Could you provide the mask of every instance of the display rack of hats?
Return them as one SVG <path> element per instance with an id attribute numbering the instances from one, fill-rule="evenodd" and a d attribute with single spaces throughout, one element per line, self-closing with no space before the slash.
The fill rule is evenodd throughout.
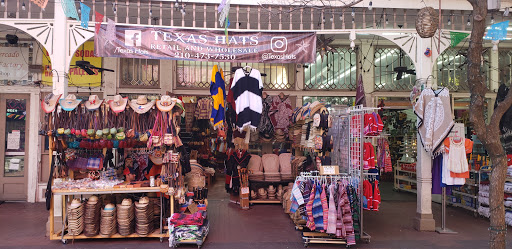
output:
<path id="1" fill-rule="evenodd" d="M 265 154 L 261 157 L 257 155 L 252 155 L 248 165 L 250 194 L 250 204 L 263 203 L 281 203 L 283 195 L 283 186 L 286 186 L 290 182 L 294 180 L 294 177 L 292 173 L 291 153 L 283 153 L 279 155 L 271 154 Z"/>
<path id="2" fill-rule="evenodd" d="M 61 195 L 72 195 L 78 190 L 91 194 L 100 193 L 156 191 L 178 198 L 186 193 L 183 177 L 190 169 L 182 169 L 183 161 L 186 156 L 181 156 L 185 152 L 179 135 L 181 119 L 180 115 L 184 112 L 183 102 L 179 99 L 164 95 L 157 99 L 150 100 L 142 95 L 132 100 L 116 94 L 111 101 L 104 101 L 94 94 L 83 101 L 72 94 L 61 100 L 59 96 L 50 94 L 41 101 L 41 106 L 45 114 L 45 125 L 41 126 L 40 134 L 49 136 L 51 151 L 57 154 L 51 157 L 51 161 L 56 161 L 55 172 L 56 180 L 50 179 L 53 187 L 50 193 Z M 95 202 L 89 200 L 84 206 L 86 211 L 80 211 L 80 203 L 69 204 L 69 212 L 76 214 L 75 217 L 71 217 L 68 232 L 58 237 L 52 224 L 50 225 L 51 239 L 60 239 L 64 241 L 71 236 L 79 235 L 83 231 L 84 235 L 77 238 L 96 238 L 100 232 L 103 237 L 115 238 L 132 237 L 132 232 L 124 227 L 116 229 L 107 222 L 101 222 L 101 217 L 108 221 L 118 218 L 124 207 L 109 206 L 100 210 L 96 205 L 94 210 L 88 207 Z M 140 219 L 139 226 L 133 228 L 139 237 L 151 234 L 155 224 L 154 220 L 163 212 L 156 212 L 152 201 L 142 200 L 133 211 L 140 211 L 136 217 Z M 129 168 L 126 163 L 114 163 L 114 158 L 127 158 L 128 154 L 145 159 L 147 163 L 139 164 L 141 168 Z M 148 157 L 156 165 L 162 166 L 153 171 L 154 178 L 150 177 L 142 166 L 147 165 Z M 134 181 L 123 183 L 121 172 L 138 175 Z M 149 237 L 162 237 L 160 232 Z M 170 211 L 174 209 L 171 202 Z M 164 208 L 159 204 L 157 208 Z"/>

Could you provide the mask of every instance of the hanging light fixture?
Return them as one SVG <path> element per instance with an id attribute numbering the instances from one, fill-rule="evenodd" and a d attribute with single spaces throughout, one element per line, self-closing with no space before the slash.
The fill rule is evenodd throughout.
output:
<path id="1" fill-rule="evenodd" d="M 370 1 L 368 6 L 368 10 L 372 10 L 373 6 L 372 5 L 372 1 Z"/>
<path id="2" fill-rule="evenodd" d="M 5 7 L 5 0 L 1 0 L 0 5 L 2 6 L 0 7 Z"/>
<path id="3" fill-rule="evenodd" d="M 23 2 L 21 7 L 24 12 L 26 10 L 26 6 L 24 2 Z"/>
<path id="4" fill-rule="evenodd" d="M 451 25 L 451 19 L 449 17 L 447 23 L 449 25 Z"/>
<path id="5" fill-rule="evenodd" d="M 355 11 L 353 7 L 352 9 L 351 16 L 354 17 L 355 15 Z"/>
<path id="6" fill-rule="evenodd" d="M 116 8 L 116 3 L 112 3 L 112 9 L 114 13 L 115 15 L 117 11 Z"/>
<path id="7" fill-rule="evenodd" d="M 494 18 L 494 14 L 492 14 L 491 17 L 491 24 L 494 24 L 495 22 Z"/>
<path id="8" fill-rule="evenodd" d="M 339 21 L 343 21 L 343 13 L 340 13 L 339 19 L 341 20 Z"/>
<path id="9" fill-rule="evenodd" d="M 504 12 L 503 15 L 504 16 L 506 17 L 509 16 L 510 11 L 509 7 L 506 7 Z"/>
<path id="10" fill-rule="evenodd" d="M 468 16 L 467 22 L 467 26 L 471 26 L 471 22 L 469 17 Z"/>
<path id="11" fill-rule="evenodd" d="M 334 23 L 334 15 L 333 13 L 330 19 L 331 24 L 333 21 Z"/>
<path id="12" fill-rule="evenodd" d="M 30 43 L 29 46 L 30 49 L 33 49 L 33 43 Z"/>
<path id="13" fill-rule="evenodd" d="M 322 17 L 322 23 L 323 23 L 327 22 L 325 21 L 325 17 L 326 16 Z"/>
<path id="14" fill-rule="evenodd" d="M 78 14 L 81 14 L 81 6 L 78 6 Z"/>
<path id="15" fill-rule="evenodd" d="M 152 14 L 152 9 L 150 7 L 149 11 L 149 15 L 151 18 Z"/>
<path id="16" fill-rule="evenodd" d="M 389 24 L 389 22 L 388 18 L 386 18 L 385 23 L 388 24 Z"/>

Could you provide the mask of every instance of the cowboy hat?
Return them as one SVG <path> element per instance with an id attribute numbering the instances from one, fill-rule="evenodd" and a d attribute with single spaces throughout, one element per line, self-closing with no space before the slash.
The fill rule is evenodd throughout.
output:
<path id="1" fill-rule="evenodd" d="M 59 102 L 63 110 L 67 111 L 71 111 L 75 109 L 81 102 L 82 101 L 81 99 L 77 99 L 75 95 L 74 94 L 70 94 L 64 99 L 60 99 Z"/>
<path id="2" fill-rule="evenodd" d="M 110 100 L 109 103 L 110 109 L 115 113 L 119 113 L 125 110 L 126 106 L 128 102 L 128 97 L 124 97 L 124 98 L 120 95 L 116 95 L 113 100 Z"/>
<path id="3" fill-rule="evenodd" d="M 88 110 L 94 110 L 98 109 L 101 105 L 103 101 L 102 99 L 101 101 L 97 95 L 90 95 L 88 100 L 86 102 L 85 100 L 85 105 Z"/>
<path id="4" fill-rule="evenodd" d="M 155 102 L 153 99 L 151 102 L 148 102 L 148 100 L 146 96 L 144 95 L 139 95 L 137 99 L 131 100 L 129 103 L 130 107 L 137 113 L 139 114 L 143 114 L 149 111 L 153 106 Z"/>
<path id="5" fill-rule="evenodd" d="M 47 95 L 46 96 L 41 102 L 41 106 L 45 113 L 50 113 L 54 111 L 57 104 L 62 94 L 56 95 L 55 95 L 52 93 L 51 93 Z"/>
<path id="6" fill-rule="evenodd" d="M 171 102 L 172 100 L 175 104 L 175 106 L 180 108 L 183 112 L 184 114 L 185 110 L 184 105 L 182 100 L 181 100 L 177 98 L 171 98 Z"/>
<path id="7" fill-rule="evenodd" d="M 163 95 L 160 100 L 156 101 L 156 105 L 159 110 L 164 112 L 168 112 L 172 110 L 172 109 L 175 105 L 176 101 L 172 101 L 171 97 L 167 95 Z"/>

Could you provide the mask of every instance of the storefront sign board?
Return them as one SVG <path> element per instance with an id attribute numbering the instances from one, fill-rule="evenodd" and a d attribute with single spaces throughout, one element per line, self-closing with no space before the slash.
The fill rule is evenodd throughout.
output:
<path id="1" fill-rule="evenodd" d="M 95 38 L 95 55 L 99 57 L 111 57 L 153 59 L 190 60 L 197 61 L 230 62 L 282 63 L 314 63 L 316 54 L 316 32 L 240 32 L 230 31 L 227 37 L 223 31 L 164 28 L 160 27 L 143 27 L 120 25 L 116 25 L 116 38 L 113 42 L 107 38 L 107 25 L 103 24 Z"/>
<path id="2" fill-rule="evenodd" d="M 29 55 L 29 47 L 0 47 L 0 80 L 28 80 L 29 67 L 28 63 Z"/>

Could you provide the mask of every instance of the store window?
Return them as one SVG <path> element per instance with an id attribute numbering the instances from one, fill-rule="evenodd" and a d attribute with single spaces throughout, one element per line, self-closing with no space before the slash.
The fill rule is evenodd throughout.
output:
<path id="1" fill-rule="evenodd" d="M 305 89 L 354 90 L 356 87 L 357 64 L 356 59 L 357 58 L 356 51 L 348 48 L 337 48 L 326 53 L 323 57 L 318 52 L 316 58 L 316 62 L 305 66 Z"/>
<path id="2" fill-rule="evenodd" d="M 375 74 L 375 90 L 388 91 L 410 91 L 414 85 L 416 80 L 416 76 L 414 71 L 415 67 L 411 59 L 406 55 L 404 51 L 399 48 L 387 48 L 381 47 L 375 49 L 374 63 L 375 67 L 374 76 Z"/>
<path id="3" fill-rule="evenodd" d="M 439 86 L 448 87 L 449 90 L 455 92 L 469 92 L 469 87 L 467 83 L 467 48 L 448 48 L 441 54 L 437 60 L 437 65 L 438 71 L 437 73 L 438 77 L 437 81 Z M 487 81 L 487 86 L 489 86 L 489 82 L 490 76 L 489 71 L 489 52 L 484 50 L 483 57 L 483 66 L 481 71 Z"/>
<path id="4" fill-rule="evenodd" d="M 352 106 L 355 100 L 355 97 L 349 96 L 304 96 L 303 99 L 303 103 L 311 103 L 315 101 L 321 101 L 331 105 L 332 106 Z"/>
<path id="5" fill-rule="evenodd" d="M 510 82 L 512 78 L 511 76 L 512 74 L 512 49 L 500 49 L 499 54 L 499 64 L 500 76 L 499 81 L 500 79 L 500 84 L 503 83 L 507 85 L 508 86 L 510 86 Z"/>
<path id="6" fill-rule="evenodd" d="M 159 88 L 159 73 L 160 61 L 151 59 L 144 59 L 122 58 L 121 61 L 121 74 L 120 87 L 136 87 L 155 88 Z"/>
<path id="7" fill-rule="evenodd" d="M 232 75 L 231 70 L 231 63 L 227 62 L 216 62 L 194 61 L 177 61 L 177 87 L 196 88 L 209 88 L 211 80 L 211 74 L 213 66 L 217 64 L 223 70 L 226 83 L 228 87 Z"/>
<path id="8" fill-rule="evenodd" d="M 241 66 L 243 67 L 247 65 L 260 71 L 262 75 L 262 79 L 265 90 L 276 90 L 293 89 L 295 85 L 296 75 L 295 64 L 261 63 L 242 63 Z"/>

